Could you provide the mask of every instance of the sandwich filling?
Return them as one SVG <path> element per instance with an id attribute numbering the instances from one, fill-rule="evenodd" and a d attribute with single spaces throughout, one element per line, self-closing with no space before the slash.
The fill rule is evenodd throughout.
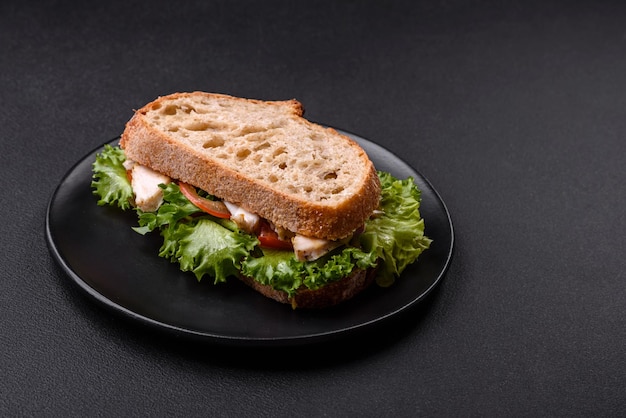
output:
<path id="1" fill-rule="evenodd" d="M 347 276 L 355 269 L 377 268 L 377 283 L 386 287 L 431 244 L 431 240 L 424 235 L 424 222 L 419 213 L 420 192 L 411 178 L 400 180 L 385 172 L 377 172 L 381 183 L 381 197 L 380 206 L 369 220 L 350 237 L 335 241 L 303 236 L 275 226 L 269 221 L 233 203 L 220 200 L 190 185 L 178 181 L 128 159 L 121 148 L 107 145 L 94 162 L 92 187 L 100 205 L 114 205 L 124 210 L 133 209 L 138 213 L 138 226 L 133 229 L 142 234 L 158 231 L 164 240 L 159 255 L 179 264 L 181 270 L 193 272 L 198 280 L 210 275 L 216 283 L 225 281 L 230 276 L 243 275 L 292 295 L 301 288 L 316 289 Z"/>

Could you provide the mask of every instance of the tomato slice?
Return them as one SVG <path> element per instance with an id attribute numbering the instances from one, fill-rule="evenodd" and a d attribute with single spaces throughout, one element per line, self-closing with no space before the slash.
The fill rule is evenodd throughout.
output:
<path id="1" fill-rule="evenodd" d="M 220 201 L 215 201 L 200 197 L 194 187 L 184 182 L 177 182 L 182 193 L 189 201 L 200 209 L 211 215 L 219 218 L 228 219 L 230 218 L 230 213 L 224 203 Z"/>
<path id="2" fill-rule="evenodd" d="M 271 248 L 275 249 L 286 250 L 293 250 L 293 246 L 290 240 L 281 240 L 278 236 L 276 232 L 265 222 L 261 222 L 260 233 L 259 231 L 258 237 L 261 247 Z"/>

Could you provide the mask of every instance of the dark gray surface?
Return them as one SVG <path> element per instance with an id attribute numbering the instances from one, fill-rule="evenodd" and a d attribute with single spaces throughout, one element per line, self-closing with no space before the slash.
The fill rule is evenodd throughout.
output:
<path id="1" fill-rule="evenodd" d="M 626 358 L 625 211 L 626 7 L 619 2 L 502 2 L 474 1 L 406 2 L 308 2 L 304 5 L 275 2 L 45 2 L 4 1 L 0 6 L 1 177 L 3 186 L 0 293 L 0 415 L 279 415 L 355 416 L 410 415 L 623 416 L 626 409 Z M 264 99 L 300 99 L 309 118 L 360 134 L 397 153 L 429 179 L 447 203 L 456 226 L 456 254 L 447 276 L 429 300 L 396 324 L 350 343 L 286 351 L 231 351 L 165 337 L 104 311 L 81 293 L 55 264 L 44 240 L 44 217 L 49 198 L 66 171 L 88 151 L 119 134 L 134 109 L 162 94 L 188 90 L 203 90 Z"/>

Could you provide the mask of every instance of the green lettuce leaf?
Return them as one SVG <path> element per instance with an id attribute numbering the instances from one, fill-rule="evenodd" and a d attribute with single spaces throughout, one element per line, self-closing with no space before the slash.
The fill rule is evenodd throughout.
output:
<path id="1" fill-rule="evenodd" d="M 241 271 L 243 275 L 254 278 L 257 281 L 262 284 L 271 286 L 275 289 L 284 291 L 291 295 L 302 285 L 304 272 L 303 263 L 296 261 L 294 254 L 290 251 L 276 250 L 263 248 L 262 253 L 260 257 L 249 257 L 243 262 Z"/>
<path id="2" fill-rule="evenodd" d="M 276 289 L 286 291 L 291 297 L 301 285 L 313 290 L 340 279 L 348 275 L 357 267 L 363 269 L 376 266 L 377 258 L 376 252 L 363 250 L 355 247 L 344 247 L 317 260 L 310 262 L 301 262 L 296 260 L 293 251 L 262 249 L 262 257 L 249 257 L 242 263 L 242 273 L 265 285 L 269 285 Z"/>
<path id="3" fill-rule="evenodd" d="M 432 241 L 424 235 L 424 222 L 420 215 L 419 209 L 421 197 L 421 193 L 411 178 L 400 180 L 385 172 L 378 172 L 382 187 L 380 208 L 383 214 L 367 221 L 362 239 L 366 239 L 372 242 L 381 260 L 376 278 L 378 285 L 387 286 L 391 285 L 407 266 L 416 261 L 420 254 L 429 247 Z"/>
<path id="4" fill-rule="evenodd" d="M 99 197 L 97 204 L 101 206 L 106 205 L 112 205 L 117 206 L 123 210 L 130 209 L 133 198 L 133 193 L 131 185 L 126 175 L 126 170 L 123 165 L 126 158 L 122 149 L 106 144 L 102 152 L 96 155 L 96 159 L 93 165 L 93 179 L 91 185 L 93 190 L 93 194 Z"/>
<path id="5" fill-rule="evenodd" d="M 251 235 L 230 230 L 213 221 L 207 217 L 199 217 L 187 222 L 177 222 L 162 228 L 161 232 L 164 242 L 158 255 L 167 258 L 174 262 L 178 262 L 182 271 L 192 271 L 199 282 L 205 274 L 213 277 L 215 283 L 224 282 L 230 276 L 237 275 L 241 267 L 241 263 L 258 244 L 257 238 Z"/>

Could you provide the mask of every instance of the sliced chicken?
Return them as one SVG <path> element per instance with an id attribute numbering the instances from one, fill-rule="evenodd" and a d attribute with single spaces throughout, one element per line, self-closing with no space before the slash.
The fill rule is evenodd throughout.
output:
<path id="1" fill-rule="evenodd" d="M 259 229 L 260 223 L 261 218 L 257 215 L 246 210 L 232 203 L 226 201 L 222 201 L 226 206 L 231 214 L 230 220 L 236 223 L 239 228 L 249 233 L 254 234 Z"/>
<path id="2" fill-rule="evenodd" d="M 306 237 L 298 234 L 292 238 L 292 242 L 296 259 L 299 261 L 313 261 L 319 258 L 338 247 L 345 244 L 347 240 L 331 241 L 322 239 Z"/>
<path id="3" fill-rule="evenodd" d="M 163 191 L 158 184 L 167 184 L 172 181 L 168 176 L 164 175 L 142 165 L 136 163 L 132 165 L 131 174 L 131 185 L 135 195 L 135 203 L 138 208 L 145 212 L 152 212 L 156 211 L 163 201 Z"/>

